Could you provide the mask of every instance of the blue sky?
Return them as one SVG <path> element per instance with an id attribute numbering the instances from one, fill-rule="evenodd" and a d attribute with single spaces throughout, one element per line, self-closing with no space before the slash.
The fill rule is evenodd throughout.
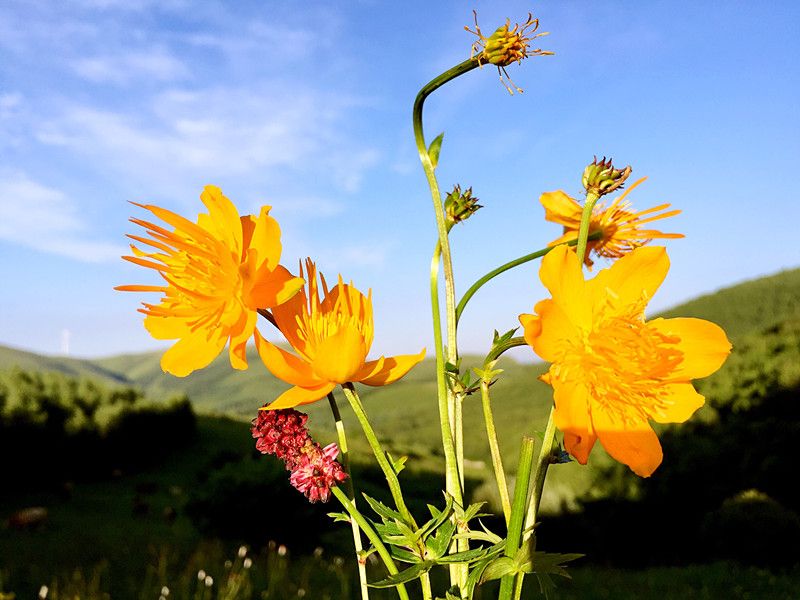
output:
<path id="1" fill-rule="evenodd" d="M 460 290 L 494 266 L 540 247 L 559 235 L 558 227 L 544 221 L 538 196 L 559 188 L 578 198 L 582 167 L 597 153 L 634 166 L 634 176 L 650 177 L 631 197 L 638 208 L 668 201 L 684 212 L 664 226 L 688 237 L 668 243 L 673 270 L 651 306 L 656 310 L 735 282 L 800 265 L 800 250 L 793 242 L 800 218 L 796 192 L 800 147 L 798 2 L 475 2 L 186 2 L 179 0 L 5 0 L 0 13 L 0 343 L 55 355 L 63 351 L 66 334 L 72 356 L 96 356 L 164 347 L 148 337 L 135 310 L 144 295 L 113 292 L 114 284 L 153 282 L 152 275 L 122 261 L 134 201 L 159 204 L 194 218 L 201 208 L 198 197 L 204 184 L 217 183 L 245 214 L 269 203 L 283 230 L 285 264 L 310 254 L 329 277 L 339 272 L 363 289 L 374 288 L 377 352 L 411 352 L 430 344 L 427 272 L 435 235 L 429 196 L 413 143 L 409 112 L 419 86 L 469 55 L 473 7 L 486 34 L 506 19 L 523 20 L 531 9 L 551 35 L 540 42 L 557 56 L 530 59 L 508 71 L 526 93 L 509 97 L 491 67 L 474 71 L 436 93 L 428 102 L 425 127 L 429 138 L 446 131 L 438 174 L 442 187 L 471 186 L 485 208 L 452 234 Z M 544 295 L 533 265 L 505 275 L 474 299 L 462 321 L 461 342 L 466 351 L 484 350 L 493 329 L 507 330 Z"/>

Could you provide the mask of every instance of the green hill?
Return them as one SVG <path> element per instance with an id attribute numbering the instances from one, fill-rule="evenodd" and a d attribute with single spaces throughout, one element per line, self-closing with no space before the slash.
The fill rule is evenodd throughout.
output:
<path id="1" fill-rule="evenodd" d="M 44 356 L 0 347 L 0 371 L 16 364 L 28 369 L 54 370 L 76 376 L 98 378 L 107 383 L 138 386 L 151 398 L 164 398 L 186 392 L 200 412 L 225 414 L 249 420 L 259 406 L 275 398 L 288 386 L 272 377 L 263 367 L 252 347 L 248 353 L 250 368 L 242 372 L 231 369 L 225 352 L 208 367 L 185 378 L 176 378 L 161 372 L 158 352 L 125 355 L 95 360 L 81 360 Z M 438 468 L 441 458 L 438 415 L 435 399 L 434 361 L 429 357 L 398 384 L 382 388 L 362 387 L 362 394 L 375 429 L 393 451 L 409 455 L 417 468 Z M 721 325 L 736 345 L 749 334 L 757 334 L 778 323 L 800 317 L 800 268 L 728 287 L 666 311 L 662 316 L 692 316 L 708 319 Z M 494 410 L 507 464 L 513 469 L 516 463 L 519 439 L 544 427 L 551 396 L 549 388 L 536 380 L 544 365 L 522 364 L 505 357 L 500 365 L 505 371 L 499 383 L 493 387 Z M 465 452 L 476 478 L 489 478 L 490 470 L 479 398 L 470 396 L 465 402 Z M 570 501 L 575 489 L 588 486 L 589 474 L 576 465 L 568 465 L 559 469 L 560 475 L 548 483 L 553 498 Z M 334 431 L 327 402 L 320 402 L 306 407 L 313 427 L 322 439 L 333 439 Z M 349 431 L 357 431 L 357 426 L 346 409 L 344 413 Z M 356 448 L 364 447 L 358 436 L 354 436 Z"/>

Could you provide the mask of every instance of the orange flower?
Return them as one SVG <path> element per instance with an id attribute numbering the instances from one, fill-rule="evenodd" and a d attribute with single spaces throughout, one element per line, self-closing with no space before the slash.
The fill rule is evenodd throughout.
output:
<path id="1" fill-rule="evenodd" d="M 269 405 L 268 409 L 282 409 L 310 403 L 325 397 L 338 383 L 359 382 L 373 386 L 387 385 L 399 379 L 424 358 L 425 350 L 416 355 L 404 355 L 365 362 L 373 337 L 373 320 L 371 294 L 366 297 L 353 286 L 344 284 L 340 275 L 337 286 L 329 291 L 324 277 L 320 274 L 324 299 L 320 300 L 315 264 L 307 258 L 307 292 L 303 290 L 286 303 L 272 309 L 276 324 L 299 356 L 287 352 L 266 340 L 256 331 L 256 344 L 263 362 L 274 376 L 294 385 Z"/>
<path id="2" fill-rule="evenodd" d="M 143 303 L 144 325 L 154 338 L 179 340 L 161 357 L 162 370 L 182 377 L 208 365 L 219 354 L 230 339 L 230 364 L 237 369 L 247 369 L 246 343 L 256 329 L 257 309 L 274 307 L 294 296 L 303 285 L 302 278 L 295 277 L 278 264 L 281 252 L 279 224 L 268 214 L 271 207 L 263 206 L 258 217 L 250 215 L 240 217 L 236 208 L 216 186 L 206 186 L 200 197 L 209 212 L 200 214 L 194 223 L 168 210 L 152 205 L 134 204 L 148 210 L 172 227 L 173 231 L 133 217 L 132 222 L 144 228 L 151 238 L 128 235 L 132 239 L 157 250 L 145 252 L 131 244 L 132 256 L 123 256 L 125 260 L 158 271 L 167 285 L 119 285 L 116 290 L 160 292 L 164 294 L 159 304 Z"/>
<path id="3" fill-rule="evenodd" d="M 641 178 L 630 186 L 624 193 L 607 206 L 602 201 L 595 205 L 589 227 L 589 233 L 603 232 L 599 240 L 588 240 L 584 262 L 590 269 L 593 264 L 589 254 L 593 251 L 599 256 L 610 258 L 619 258 L 654 239 L 666 239 L 683 238 L 683 234 L 665 233 L 652 229 L 640 229 L 641 225 L 680 214 L 681 210 L 666 211 L 671 206 L 667 203 L 643 211 L 635 212 L 626 196 L 647 178 Z M 545 219 L 562 225 L 565 233 L 547 245 L 551 247 L 577 239 L 583 208 L 576 200 L 560 190 L 541 194 L 540 201 L 545 209 Z"/>
<path id="4" fill-rule="evenodd" d="M 662 448 L 648 421 L 663 423 L 685 422 L 704 402 L 704 397 L 695 391 L 690 379 L 708 376 L 721 366 L 732 348 L 722 329 L 708 321 L 692 318 L 658 318 L 648 322 L 643 318 L 646 305 L 662 282 L 669 268 L 669 260 L 664 247 L 638 248 L 586 282 L 576 255 L 565 246 L 558 246 L 543 258 L 539 277 L 553 297 L 536 303 L 533 314 L 520 315 L 526 341 L 541 358 L 552 363 L 543 380 L 554 388 L 555 424 L 563 432 L 566 449 L 582 464 L 586 463 L 592 447 L 598 439 L 609 454 L 641 476 L 648 477 L 662 461 Z"/>

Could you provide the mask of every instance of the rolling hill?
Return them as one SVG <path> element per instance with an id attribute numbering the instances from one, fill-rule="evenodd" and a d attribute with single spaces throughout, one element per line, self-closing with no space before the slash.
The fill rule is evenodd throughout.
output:
<path id="1" fill-rule="evenodd" d="M 160 353 L 133 354 L 93 360 L 43 356 L 0 346 L 0 370 L 18 366 L 31 370 L 57 371 L 75 376 L 95 378 L 108 385 L 125 385 L 139 387 L 152 399 L 162 399 L 181 393 L 188 394 L 199 412 L 223 414 L 249 421 L 259 406 L 273 399 L 288 386 L 272 377 L 262 366 L 253 348 L 247 354 L 252 368 L 242 372 L 231 370 L 225 352 L 207 368 L 182 379 L 163 374 L 159 365 Z M 375 429 L 393 452 L 410 455 L 416 468 L 438 468 L 441 461 L 438 416 L 435 399 L 434 360 L 428 358 L 399 383 L 385 388 L 362 387 L 361 393 Z M 692 316 L 712 320 L 723 327 L 736 346 L 739 342 L 787 320 L 800 319 L 800 268 L 735 285 L 698 298 L 664 312 L 663 316 Z M 506 371 L 493 389 L 493 405 L 507 467 L 514 468 L 517 458 L 517 440 L 544 427 L 551 397 L 550 389 L 536 380 L 545 367 L 541 364 L 524 364 L 505 357 L 500 366 Z M 465 454 L 478 478 L 488 477 L 490 471 L 480 401 L 475 396 L 465 399 Z M 553 497 L 568 500 L 582 484 L 588 485 L 588 471 L 576 465 L 565 465 L 548 485 Z M 305 407 L 311 416 L 312 427 L 321 439 L 334 439 L 334 430 L 327 402 L 320 402 Z M 343 410 L 348 431 L 355 431 L 357 426 L 349 411 Z M 356 449 L 364 448 L 364 441 L 353 435 Z"/>

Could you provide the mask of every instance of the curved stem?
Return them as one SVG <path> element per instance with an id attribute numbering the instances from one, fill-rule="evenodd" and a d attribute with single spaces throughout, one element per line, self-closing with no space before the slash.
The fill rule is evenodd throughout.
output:
<path id="1" fill-rule="evenodd" d="M 508 528 L 511 512 L 511 505 L 509 493 L 501 456 L 494 420 L 491 408 L 491 402 L 488 382 L 482 380 L 481 385 L 481 394 L 484 417 L 496 481 L 506 524 Z"/>
<path id="2" fill-rule="evenodd" d="M 451 254 L 441 194 L 434 171 L 435 167 L 428 152 L 423 129 L 423 108 L 425 100 L 431 93 L 449 81 L 479 66 L 478 58 L 470 58 L 448 70 L 433 79 L 420 90 L 415 99 L 412 116 L 415 141 L 420 159 L 431 193 L 440 246 L 445 279 L 445 294 L 447 337 L 447 360 L 453 364 L 457 362 L 457 344 L 455 310 L 455 288 Z M 463 464 L 459 464 L 458 455 L 453 447 L 453 452 L 445 451 L 445 459 L 451 463 L 445 466 L 449 474 L 454 468 L 457 474 L 455 478 L 449 476 L 446 480 L 446 490 L 459 505 L 463 505 L 463 487 L 461 481 L 463 470 Z M 445 389 L 446 401 L 449 416 L 453 421 L 453 428 L 461 426 L 461 407 L 451 390 Z M 466 583 L 468 571 L 465 565 L 450 565 L 451 582 L 463 589 Z M 468 548 L 468 540 L 458 540 L 459 550 Z M 453 446 L 453 436 L 451 432 L 449 443 Z M 439 311 L 438 303 L 433 310 Z M 440 364 L 437 359 L 437 371 Z M 441 368 L 444 376 L 442 363 Z"/>
<path id="3" fill-rule="evenodd" d="M 468 302 L 481 287 L 489 281 L 499 275 L 513 268 L 542 257 L 552 250 L 555 246 L 541 249 L 508 262 L 491 271 L 476 281 L 463 295 L 456 308 L 456 321 L 458 322 Z M 588 237 L 589 240 L 599 240 L 602 236 L 602 232 L 595 232 Z M 578 239 L 565 242 L 568 246 L 576 246 L 578 243 Z"/>
<path id="4" fill-rule="evenodd" d="M 504 353 L 512 348 L 522 346 L 527 344 L 523 336 L 518 336 L 510 339 L 506 342 L 501 344 L 497 344 L 492 347 L 485 360 L 484 366 L 494 360 L 498 359 Z"/>
<path id="5" fill-rule="evenodd" d="M 349 455 L 344 425 L 333 393 L 331 391 L 327 396 L 335 422 L 339 443 L 341 462 L 347 476 L 344 486 L 348 497 L 355 507 L 355 493 L 350 466 Z M 369 600 L 369 589 L 367 584 L 366 565 L 362 560 L 361 553 L 363 549 L 360 531 L 358 523 L 351 517 L 351 525 L 357 562 L 360 587 L 362 600 Z"/>
<path id="6" fill-rule="evenodd" d="M 441 243 L 437 242 L 431 262 L 430 289 L 433 320 L 434 345 L 436 352 L 436 366 L 437 388 L 441 432 L 445 461 L 446 490 L 451 491 L 454 487 L 458 477 L 456 454 L 453 433 L 452 413 L 448 404 L 448 395 L 446 378 L 441 325 L 441 318 L 439 310 L 439 297 L 438 276 L 441 253 Z"/>
<path id="7" fill-rule="evenodd" d="M 397 476 L 393 467 L 389 462 L 383 449 L 367 417 L 359 397 L 351 383 L 346 383 L 341 386 L 363 430 L 378 463 L 384 473 L 397 509 L 409 525 L 416 529 L 417 525 L 405 503 Z"/>
<path id="8" fill-rule="evenodd" d="M 380 537 L 364 516 L 360 513 L 352 502 L 342 490 L 335 485 L 332 489 L 333 493 L 351 517 L 360 527 L 374 547 L 391 575 L 397 574 L 399 571 L 390 554 Z M 404 584 L 398 584 L 396 588 L 401 600 L 410 600 Z"/>

